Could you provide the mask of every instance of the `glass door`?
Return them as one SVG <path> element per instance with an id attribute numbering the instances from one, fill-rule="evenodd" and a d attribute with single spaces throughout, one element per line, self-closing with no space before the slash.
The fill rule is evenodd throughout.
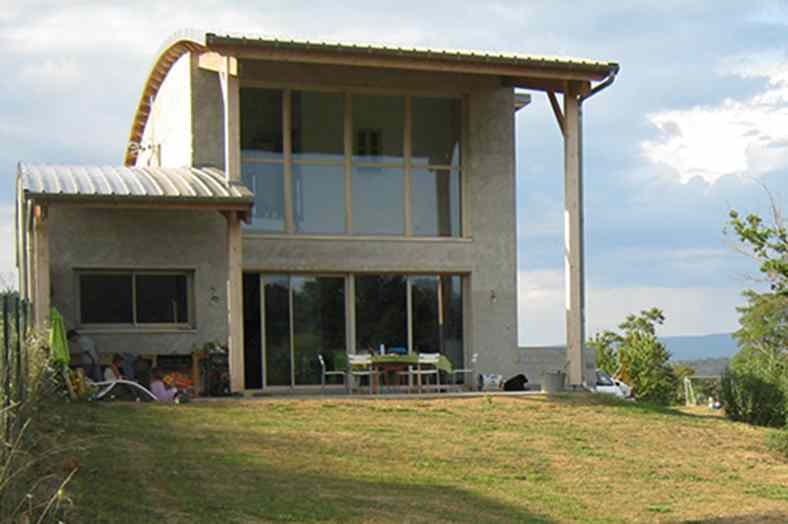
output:
<path id="1" fill-rule="evenodd" d="M 262 277 L 263 287 L 263 324 L 266 386 L 290 386 L 292 382 L 292 371 L 293 367 L 291 343 L 290 286 L 290 277 L 285 275 L 267 275 Z"/>

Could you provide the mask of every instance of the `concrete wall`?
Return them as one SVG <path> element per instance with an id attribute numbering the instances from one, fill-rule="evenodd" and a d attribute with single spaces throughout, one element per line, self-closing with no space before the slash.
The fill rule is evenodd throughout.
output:
<path id="1" fill-rule="evenodd" d="M 378 239 L 321 239 L 244 234 L 243 264 L 246 271 L 365 272 L 437 273 L 446 272 L 467 274 L 465 292 L 466 358 L 475 352 L 479 353 L 478 372 L 514 375 L 517 359 L 516 230 L 514 143 L 514 98 L 512 89 L 502 87 L 494 80 L 468 75 L 417 73 L 358 68 L 252 62 L 240 62 L 241 85 L 250 82 L 264 82 L 274 85 L 338 86 L 365 89 L 403 90 L 436 94 L 462 95 L 465 101 L 464 202 L 469 238 L 440 240 Z"/>
<path id="2" fill-rule="evenodd" d="M 542 384 L 544 373 L 555 371 L 566 371 L 566 346 L 532 346 L 530 347 L 520 347 L 517 352 L 517 366 L 520 372 L 525 374 L 531 384 Z M 594 350 L 586 349 L 584 353 L 584 375 L 586 383 L 590 383 L 595 380 L 596 356 Z"/>
<path id="3" fill-rule="evenodd" d="M 190 353 L 193 345 L 216 340 L 227 341 L 227 321 L 226 281 L 227 269 L 225 246 L 226 224 L 224 219 L 218 212 L 59 208 L 52 205 L 49 215 L 52 303 L 63 315 L 68 329 L 78 325 L 76 269 L 178 269 L 194 271 L 193 293 L 195 329 L 186 331 L 153 331 L 131 330 L 107 332 L 85 331 L 96 341 L 98 350 L 103 353 L 120 352 L 169 354 L 174 353 Z"/>
<path id="4" fill-rule="evenodd" d="M 154 101 L 151 113 L 143 135 L 142 144 L 145 148 L 137 158 L 136 166 L 156 165 L 155 152 L 150 146 L 158 146 L 160 153 L 160 165 L 170 167 L 192 166 L 193 149 L 192 144 L 191 64 L 192 60 L 190 53 L 181 57 L 173 66 L 163 83 Z"/>

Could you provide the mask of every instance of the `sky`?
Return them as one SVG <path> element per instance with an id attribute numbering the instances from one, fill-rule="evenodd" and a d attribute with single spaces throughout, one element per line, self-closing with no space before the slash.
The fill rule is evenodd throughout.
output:
<path id="1" fill-rule="evenodd" d="M 550 1 L 426 2 L 408 0 L 369 2 L 265 1 L 67 1 L 51 2 L 2 0 L 0 8 L 0 187 L 0 237 L 8 239 L 0 255 L 0 280 L 13 281 L 13 194 L 17 162 L 121 164 L 133 113 L 144 82 L 158 49 L 170 33 L 186 28 L 287 37 L 579 57 L 620 62 L 622 70 L 614 85 L 585 102 L 583 127 L 588 335 L 617 326 L 627 314 L 655 306 L 664 310 L 667 320 L 659 334 L 667 336 L 731 332 L 736 329 L 742 290 L 754 286 L 755 263 L 733 250 L 734 239 L 723 234 L 728 211 L 767 213 L 769 194 L 788 213 L 788 2 L 764 1 Z M 563 149 L 561 136 L 544 93 L 533 93 L 533 103 L 516 116 L 517 164 L 519 337 L 521 344 L 544 345 L 564 342 L 563 235 Z"/>

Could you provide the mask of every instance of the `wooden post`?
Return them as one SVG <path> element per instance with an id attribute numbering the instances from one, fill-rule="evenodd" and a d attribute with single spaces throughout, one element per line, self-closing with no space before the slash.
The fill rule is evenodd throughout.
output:
<path id="1" fill-rule="evenodd" d="M 244 367 L 243 301 L 242 247 L 241 224 L 239 213 L 231 211 L 225 214 L 227 221 L 227 259 L 228 267 L 227 290 L 228 318 L 228 340 L 230 384 L 232 392 L 242 392 L 245 388 Z"/>
<path id="2" fill-rule="evenodd" d="M 565 190 L 565 251 L 564 255 L 565 267 L 567 369 L 569 386 L 580 386 L 583 382 L 583 358 L 585 311 L 585 296 L 583 242 L 583 192 L 582 169 L 582 109 L 577 86 L 570 83 L 564 97 Z"/>
<path id="3" fill-rule="evenodd" d="M 34 210 L 33 222 L 34 232 L 34 259 L 35 285 L 33 301 L 34 313 L 34 323 L 37 328 L 45 327 L 49 321 L 50 305 L 50 275 L 48 229 L 47 224 L 47 208 L 43 206 L 36 206 Z"/>
<path id="4" fill-rule="evenodd" d="M 240 160 L 240 127 L 239 104 L 239 89 L 237 71 L 237 61 L 235 57 L 225 56 L 223 60 L 220 74 L 224 111 L 225 171 L 226 176 L 228 181 L 239 181 L 241 177 Z"/>

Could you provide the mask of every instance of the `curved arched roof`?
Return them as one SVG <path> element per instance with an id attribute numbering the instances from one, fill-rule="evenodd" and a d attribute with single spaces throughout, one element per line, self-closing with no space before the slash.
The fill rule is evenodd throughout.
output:
<path id="1" fill-rule="evenodd" d="M 204 52 L 208 49 L 204 46 L 204 33 L 181 32 L 175 34 L 168 38 L 160 49 L 157 58 L 147 76 L 141 96 L 136 109 L 125 153 L 124 165 L 129 166 L 134 165 L 140 149 L 140 145 L 151 109 L 152 101 L 156 96 L 170 70 L 180 57 L 189 52 Z"/>

